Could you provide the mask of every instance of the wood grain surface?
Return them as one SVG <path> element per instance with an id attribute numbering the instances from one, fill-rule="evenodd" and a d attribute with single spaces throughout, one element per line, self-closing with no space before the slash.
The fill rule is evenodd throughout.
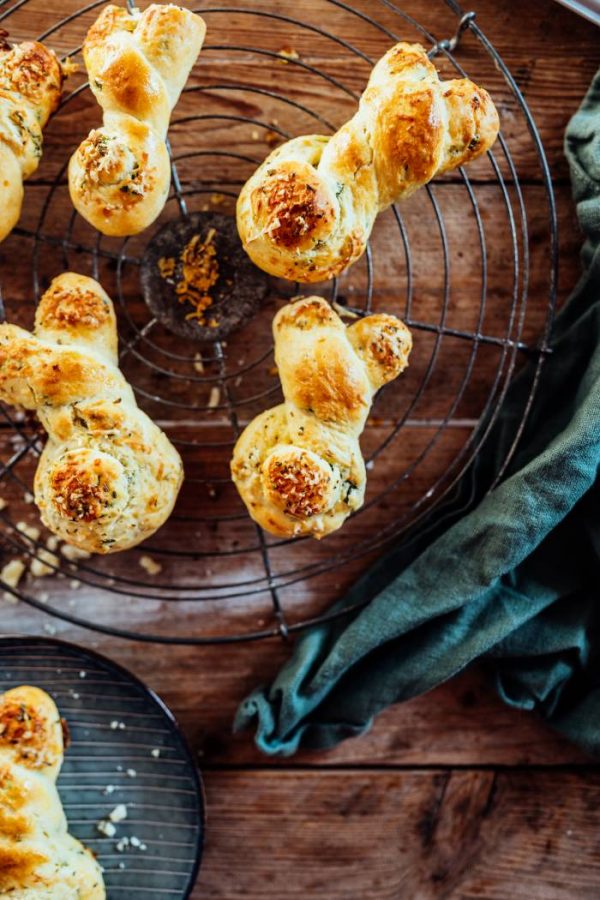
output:
<path id="1" fill-rule="evenodd" d="M 439 898 L 575 900 L 600 897 L 600 774 L 597 765 L 530 715 L 506 708 L 494 695 L 483 668 L 475 668 L 434 691 L 381 714 L 370 733 L 327 753 L 301 752 L 289 760 L 268 760 L 255 749 L 251 735 L 232 736 L 231 725 L 237 704 L 251 688 L 273 677 L 290 650 L 282 640 L 271 640 L 225 648 L 145 645 L 69 625 L 24 604 L 2 604 L 2 632 L 49 633 L 101 650 L 132 670 L 164 698 L 181 722 L 205 775 L 208 806 L 207 852 L 193 899 L 252 900 L 310 897 L 331 900 L 433 900 Z M 202 189 L 192 203 L 230 211 L 240 182 L 282 134 L 324 129 L 314 116 L 269 96 L 284 84 L 286 97 L 314 109 L 322 120 L 338 126 L 351 111 L 370 70 L 366 59 L 301 23 L 311 23 L 375 60 L 394 38 L 420 39 L 418 32 L 389 4 L 375 0 L 353 0 L 354 9 L 377 20 L 388 33 L 326 0 L 287 0 L 276 5 L 281 20 L 262 19 L 255 13 L 276 7 L 268 0 L 254 7 L 199 4 L 209 29 L 206 47 L 173 119 L 171 141 L 185 185 Z M 506 62 L 532 111 L 546 151 L 555 190 L 560 238 L 559 301 L 578 279 L 580 242 L 562 149 L 564 129 L 600 62 L 599 31 L 550 0 L 473 0 L 478 22 Z M 216 584 L 241 576 L 229 559 L 191 562 L 153 552 L 164 568 L 152 579 L 140 568 L 140 553 L 91 561 L 79 570 L 25 582 L 28 593 L 43 605 L 114 627 L 177 635 L 253 630 L 272 623 L 269 593 L 225 602 L 168 602 L 170 585 Z M 451 419 L 442 439 L 385 505 L 352 520 L 332 545 L 336 553 L 349 552 L 376 528 L 379 515 L 397 520 L 440 480 L 469 440 L 487 398 L 500 351 L 483 352 L 458 408 L 451 407 L 469 361 L 470 343 L 445 337 L 433 375 L 397 442 L 377 460 L 368 480 L 373 498 L 420 455 L 447 416 Z M 191 422 L 189 411 L 150 398 L 185 399 L 186 381 L 165 381 L 127 352 L 122 365 L 142 395 L 144 406 L 183 447 L 199 432 L 215 446 L 210 453 L 186 449 L 186 467 L 194 490 L 183 493 L 161 547 L 173 551 L 189 543 L 207 553 L 249 547 L 236 563 L 245 578 L 261 575 L 254 550 L 256 536 L 226 478 L 231 432 L 224 407 Z M 65 266 L 91 273 L 90 256 L 75 249 L 76 242 L 92 246 L 96 236 L 79 223 L 61 248 L 71 212 L 61 166 L 84 134 L 99 118 L 88 92 L 73 95 L 48 129 L 43 164 L 29 183 L 20 229 L 0 247 L 0 281 L 10 320 L 31 325 L 35 298 L 28 261 L 49 185 L 57 179 L 41 227 L 47 239 L 39 248 L 40 287 Z M 492 91 L 522 188 L 530 238 L 531 266 L 523 339 L 533 345 L 543 326 L 548 292 L 548 208 L 538 157 L 514 97 L 492 61 L 467 34 L 456 56 L 469 74 Z M 433 189 L 447 228 L 453 297 L 445 326 L 468 331 L 476 327 L 481 276 L 475 217 L 457 174 L 438 181 Z M 512 260 L 506 209 L 499 206 L 498 183 L 486 160 L 469 169 L 488 244 L 489 305 L 480 331 L 490 339 L 507 335 L 507 276 Z M 402 208 L 414 258 L 415 288 L 410 315 L 421 323 L 439 322 L 443 267 L 431 204 L 418 195 Z M 36 509 L 25 501 L 36 459 L 28 453 L 1 482 L 3 555 L 27 557 L 32 548 L 15 530 L 17 522 L 37 523 Z M 406 263 L 391 225 L 383 216 L 374 234 L 375 304 L 406 312 Z M 384 440 L 425 375 L 433 354 L 436 334 L 421 329 L 404 391 L 380 397 L 362 445 L 368 453 Z M 252 335 L 253 352 L 265 354 L 264 366 L 234 386 L 242 423 L 279 396 L 269 353 L 268 323 L 276 305 L 269 300 Z M 284 589 L 291 620 L 323 610 L 369 563 L 367 554 L 329 573 Z M 30 0 L 9 18 L 12 38 L 39 35 L 79 5 L 75 0 Z M 409 0 L 398 5 L 441 39 L 452 34 L 456 17 L 441 1 Z M 123 341 L 145 322 L 133 263 L 125 265 L 122 283 L 128 318 L 120 311 Z M 47 38 L 60 53 L 74 50 L 96 14 L 92 10 Z M 102 242 L 98 270 L 111 293 L 117 289 L 111 242 Z M 340 288 L 349 302 L 364 290 L 367 269 L 359 262 Z M 302 543 L 294 551 L 295 566 L 327 558 L 328 546 Z M 22 445 L 6 424 L 0 428 L 0 459 L 6 463 Z M 194 398 L 205 405 L 217 365 L 208 363 Z M 243 369 L 248 335 L 233 337 L 229 357 Z M 196 133 L 186 121 L 200 106 L 206 121 L 199 157 Z M 292 46 L 303 65 L 275 63 L 268 55 Z M 163 334 L 154 361 L 178 350 L 177 338 Z M 498 157 L 512 205 L 516 202 L 507 159 Z M 144 248 L 144 237 L 129 242 L 127 255 L 137 259 Z M 149 600 L 140 591 L 127 588 L 129 579 L 146 581 Z M 237 162 L 218 154 L 219 147 L 236 148 Z M 275 568 L 285 565 L 284 550 L 272 549 Z M 226 529 L 213 520 L 224 513 L 232 517 Z M 84 82 L 82 71 L 71 80 L 71 91 Z M 257 120 L 252 128 L 237 121 L 236 115 Z M 257 64 L 256 47 L 266 53 L 264 66 Z M 110 578 L 120 593 L 105 590 Z M 164 219 L 177 212 L 170 201 Z"/>

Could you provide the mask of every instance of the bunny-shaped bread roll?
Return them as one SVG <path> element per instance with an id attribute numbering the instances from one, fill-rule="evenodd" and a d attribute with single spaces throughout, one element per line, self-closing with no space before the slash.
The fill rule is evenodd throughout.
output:
<path id="1" fill-rule="evenodd" d="M 64 77 L 63 70 L 55 54 L 41 43 L 30 41 L 13 46 L 6 40 L 6 32 L 0 31 L 0 241 L 4 239 L 15 226 L 20 216 L 24 193 L 23 181 L 37 170 L 42 153 L 42 131 L 51 115 L 58 108 Z"/>
<path id="2" fill-rule="evenodd" d="M 90 851 L 68 833 L 66 820 L 56 785 L 64 754 L 63 730 L 59 713 L 53 700 L 43 691 L 35 687 L 20 686 L 0 695 L 0 896 L 17 900 L 103 900 L 106 896 L 101 869 Z"/>
<path id="3" fill-rule="evenodd" d="M 331 137 L 312 135 L 293 139 L 272 152 L 243 187 L 237 203 L 237 225 L 243 245 L 253 262 L 269 274 L 310 284 L 337 276 L 362 255 L 378 213 L 426 184 L 437 174 L 460 166 L 485 152 L 495 141 L 499 126 L 497 112 L 487 92 L 466 78 L 443 82 L 421 45 L 400 43 L 387 52 L 373 70 L 355 116 Z"/>
<path id="4" fill-rule="evenodd" d="M 170 160 L 165 144 L 170 116 L 202 47 L 206 28 L 203 20 L 191 11 L 172 5 L 153 4 L 140 13 L 139 9 L 131 12 L 112 5 L 105 8 L 87 34 L 83 50 L 90 86 L 103 111 L 103 126 L 92 131 L 72 156 L 68 171 L 70 194 L 77 211 L 95 227 L 106 235 L 125 236 L 139 233 L 153 222 L 164 207 L 170 186 Z"/>
<path id="5" fill-rule="evenodd" d="M 363 504 L 366 479 L 365 467 L 359 445 L 359 437 L 364 427 L 374 394 L 381 386 L 397 377 L 407 365 L 412 344 L 411 333 L 395 316 L 380 314 L 368 316 L 346 327 L 326 301 L 316 296 L 298 300 L 282 308 L 274 318 L 275 359 L 279 370 L 285 402 L 257 416 L 246 428 L 236 443 L 231 464 L 232 477 L 250 514 L 263 528 L 279 536 L 310 534 L 318 539 L 339 528 L 349 514 Z"/>
<path id="6" fill-rule="evenodd" d="M 137 406 L 133 392 L 118 367 L 116 319 L 112 302 L 97 282 L 82 275 L 67 273 L 55 278 L 37 306 L 34 335 L 12 324 L 0 324 L 0 400 L 35 410 L 49 437 L 38 464 L 33 491 L 44 524 L 63 540 L 88 552 L 111 553 L 134 546 L 158 529 L 170 515 L 182 481 L 182 462 L 164 433 Z"/>

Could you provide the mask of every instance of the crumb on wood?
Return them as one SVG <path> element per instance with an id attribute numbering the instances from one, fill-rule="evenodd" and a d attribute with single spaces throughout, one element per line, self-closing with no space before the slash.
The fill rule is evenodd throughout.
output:
<path id="1" fill-rule="evenodd" d="M 207 406 L 208 409 L 214 409 L 219 406 L 220 400 L 220 388 L 217 386 L 212 386 Z"/>
<path id="2" fill-rule="evenodd" d="M 64 544 L 60 549 L 61 554 L 68 560 L 73 562 L 80 560 L 87 559 L 91 557 L 90 553 L 73 545 L 68 544 Z"/>
<path id="3" fill-rule="evenodd" d="M 292 47 L 287 46 L 282 48 L 278 51 L 278 55 L 283 58 L 280 60 L 281 64 L 287 65 L 289 60 L 296 60 L 300 59 L 299 53 Z"/>
<path id="4" fill-rule="evenodd" d="M 142 555 L 139 560 L 139 565 L 150 575 L 155 575 L 159 574 L 162 570 L 162 565 L 156 561 L 151 557 L 147 555 Z"/>
<path id="5" fill-rule="evenodd" d="M 30 568 L 30 572 L 33 577 L 42 577 L 54 574 L 57 568 L 60 564 L 59 558 L 48 550 L 42 548 L 37 551 L 36 557 L 31 560 Z"/>
<path id="6" fill-rule="evenodd" d="M 275 131 L 269 128 L 265 133 L 263 138 L 265 143 L 271 148 L 273 148 L 283 141 L 282 137 Z"/>
<path id="7" fill-rule="evenodd" d="M 37 527 L 29 525 L 23 521 L 19 521 L 16 526 L 17 531 L 18 531 L 24 535 L 32 541 L 37 541 L 40 536 L 40 531 Z"/>
<path id="8" fill-rule="evenodd" d="M 0 571 L 0 579 L 11 588 L 16 589 L 25 570 L 25 565 L 21 559 L 14 559 L 6 563 Z M 10 592 L 6 591 L 3 594 L 3 598 L 6 602 L 14 604 L 18 602 L 17 598 L 13 596 Z"/>

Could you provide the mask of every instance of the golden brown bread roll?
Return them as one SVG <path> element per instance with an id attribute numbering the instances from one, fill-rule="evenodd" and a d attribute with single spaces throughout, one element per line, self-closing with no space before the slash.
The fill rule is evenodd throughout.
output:
<path id="1" fill-rule="evenodd" d="M 60 716 L 54 701 L 43 691 L 35 687 L 21 686 L 0 695 L 0 896 L 18 900 L 103 900 L 106 896 L 101 869 L 90 851 L 68 833 L 66 820 L 56 785 L 64 754 L 63 734 Z"/>
<path id="2" fill-rule="evenodd" d="M 182 464 L 178 453 L 161 430 L 137 406 L 133 392 L 118 368 L 116 320 L 112 303 L 97 281 L 81 275 L 67 273 L 55 278 L 37 306 L 34 335 L 12 324 L 0 324 L 0 399 L 35 411 L 49 436 L 35 474 L 34 495 L 44 524 L 63 540 L 88 552 L 111 553 L 133 547 L 158 529 L 170 515 L 182 481 Z"/>
<path id="3" fill-rule="evenodd" d="M 42 131 L 51 115 L 59 105 L 64 77 L 62 68 L 55 54 L 41 43 L 30 41 L 13 46 L 6 40 L 6 32 L 0 31 L 0 241 L 4 239 L 15 226 L 20 216 L 24 193 L 23 183 L 38 167 L 42 152 Z"/>
<path id="4" fill-rule="evenodd" d="M 286 402 L 258 415 L 245 429 L 235 446 L 231 465 L 232 477 L 250 514 L 263 528 L 278 536 L 312 535 L 320 538 L 339 528 L 350 513 L 362 506 L 367 475 L 358 442 L 375 393 L 381 386 L 397 377 L 406 367 L 412 344 L 411 334 L 404 324 L 394 316 L 381 314 L 368 316 L 347 327 L 326 301 L 317 296 L 298 300 L 282 308 L 274 318 L 275 357 Z"/>
<path id="5" fill-rule="evenodd" d="M 463 165 L 489 149 L 498 134 L 498 114 L 487 92 L 466 78 L 442 82 L 423 48 L 417 44 L 399 43 L 386 53 L 373 70 L 356 115 L 331 137 L 312 135 L 293 139 L 272 152 L 243 187 L 237 203 L 237 225 L 244 247 L 255 264 L 272 275 L 309 284 L 339 275 L 363 254 L 377 214 L 427 183 L 437 174 Z"/>
<path id="6" fill-rule="evenodd" d="M 138 10 L 131 12 L 112 5 L 106 7 L 86 36 L 83 52 L 91 89 L 103 111 L 103 126 L 92 131 L 71 158 L 68 173 L 71 198 L 76 210 L 95 227 L 106 235 L 125 236 L 139 233 L 153 222 L 164 207 L 170 186 L 170 162 L 165 144 L 170 116 L 202 47 L 206 28 L 204 22 L 198 15 L 177 6 L 152 4 L 142 13 Z"/>

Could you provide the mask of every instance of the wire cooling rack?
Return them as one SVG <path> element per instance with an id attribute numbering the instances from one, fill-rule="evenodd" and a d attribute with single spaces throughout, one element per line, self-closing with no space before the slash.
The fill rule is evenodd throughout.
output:
<path id="1" fill-rule="evenodd" d="M 544 152 L 532 116 L 510 72 L 474 17 L 453 1 L 393 3 L 389 0 L 286 0 L 248 5 L 233 0 L 226 5 L 193 7 L 208 23 L 207 42 L 171 121 L 172 191 L 162 216 L 145 234 L 126 240 L 107 239 L 94 231 L 71 209 L 65 175 L 67 159 L 100 116 L 81 65 L 46 132 L 43 164 L 26 187 L 26 206 L 19 226 L 0 248 L 0 282 L 7 318 L 31 328 L 35 303 L 53 276 L 68 269 L 96 276 L 115 300 L 119 319 L 121 366 L 134 387 L 139 403 L 167 432 L 183 456 L 187 477 L 172 519 L 140 549 L 74 563 L 60 556 L 51 577 L 23 580 L 10 594 L 63 620 L 117 636 L 166 643 L 228 643 L 289 634 L 332 615 L 323 611 L 364 568 L 375 553 L 399 538 L 447 495 L 483 445 L 520 361 L 528 357 L 535 363 L 530 395 L 502 468 L 509 464 L 541 376 L 555 301 L 557 257 L 557 228 L 552 187 Z M 344 277 L 310 288 L 341 307 L 397 313 L 411 326 L 416 343 L 408 373 L 379 394 L 362 442 L 370 480 L 365 507 L 326 541 L 274 539 L 250 521 L 230 482 L 227 464 L 238 433 L 254 415 L 282 399 L 273 365 L 270 324 L 278 305 L 304 289 L 274 280 L 254 320 L 224 341 L 202 344 L 173 335 L 153 317 L 141 298 L 138 269 L 147 243 L 167 221 L 208 210 L 232 215 L 239 188 L 273 146 L 299 133 L 330 133 L 351 116 L 373 63 L 397 40 L 420 40 L 446 77 L 468 75 L 491 90 L 507 128 L 487 157 L 434 183 L 380 216 L 366 255 Z M 25 505 L 44 438 L 33 418 L 3 408 L 1 490 L 7 505 L 0 514 L 2 560 L 39 558 L 46 537 L 33 538 L 17 526 L 29 509 L 28 523 L 36 523 L 35 507 Z M 63 56 L 81 62 L 81 41 L 104 2 L 47 4 L 40 0 L 0 1 L 0 24 L 15 41 L 37 36 Z M 543 217 L 530 224 L 528 206 L 531 181 L 543 195 Z M 536 171 L 522 184 L 517 171 L 525 156 Z"/>

